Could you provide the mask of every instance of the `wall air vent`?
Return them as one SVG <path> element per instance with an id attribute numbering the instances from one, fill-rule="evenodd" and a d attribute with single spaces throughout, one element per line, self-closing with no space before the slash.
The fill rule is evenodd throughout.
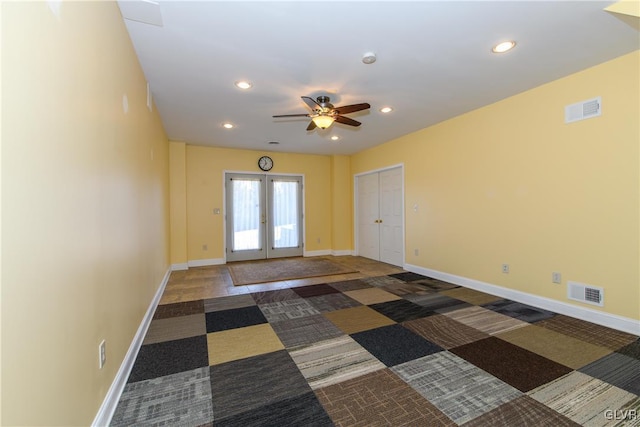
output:
<path id="1" fill-rule="evenodd" d="M 599 116 L 601 115 L 601 97 L 591 99 L 574 104 L 565 107 L 565 123 L 569 123 Z"/>
<path id="2" fill-rule="evenodd" d="M 604 292 L 603 288 L 596 287 L 589 285 L 569 281 L 567 284 L 568 288 L 568 298 L 574 300 L 581 302 L 601 306 L 605 305 L 603 302 Z"/>

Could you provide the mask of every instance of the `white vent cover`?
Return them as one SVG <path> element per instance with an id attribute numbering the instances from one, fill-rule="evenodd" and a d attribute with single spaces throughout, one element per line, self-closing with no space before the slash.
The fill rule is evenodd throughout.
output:
<path id="1" fill-rule="evenodd" d="M 570 105 L 565 107 L 565 123 L 569 123 L 594 117 L 601 116 L 601 97 L 591 99 Z"/>
<path id="2" fill-rule="evenodd" d="M 603 302 L 604 292 L 603 288 L 596 287 L 589 285 L 569 281 L 567 284 L 568 288 L 568 298 L 574 300 L 582 302 L 599 306 L 603 306 L 605 304 Z"/>

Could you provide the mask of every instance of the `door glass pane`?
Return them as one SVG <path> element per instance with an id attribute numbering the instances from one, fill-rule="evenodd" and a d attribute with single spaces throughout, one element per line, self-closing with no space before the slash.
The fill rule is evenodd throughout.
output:
<path id="1" fill-rule="evenodd" d="M 298 219 L 299 215 L 298 208 L 299 204 L 298 197 L 298 187 L 299 183 L 296 181 L 273 181 L 273 216 L 272 220 L 273 228 L 273 248 L 290 248 L 299 246 L 299 228 Z"/>
<path id="2" fill-rule="evenodd" d="M 241 250 L 253 250 L 261 248 L 260 211 L 260 194 L 261 180 L 232 179 L 233 205 L 233 211 L 232 250 L 236 251 Z"/>

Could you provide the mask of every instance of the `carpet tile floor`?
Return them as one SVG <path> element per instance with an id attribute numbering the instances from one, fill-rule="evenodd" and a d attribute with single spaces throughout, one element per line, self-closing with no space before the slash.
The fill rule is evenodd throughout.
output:
<path id="1" fill-rule="evenodd" d="M 416 274 L 359 257 L 339 257 L 335 259 L 359 272 L 325 277 L 234 287 L 226 266 L 199 267 L 173 273 L 144 340 L 112 420 L 112 426 L 495 426 L 640 426 L 640 339 L 636 336 Z"/>

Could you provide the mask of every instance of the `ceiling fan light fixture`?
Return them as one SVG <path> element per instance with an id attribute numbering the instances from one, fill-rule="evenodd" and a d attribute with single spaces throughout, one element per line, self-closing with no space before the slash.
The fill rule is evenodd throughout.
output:
<path id="1" fill-rule="evenodd" d="M 516 42 L 514 41 L 505 41 L 500 43 L 499 43 L 492 48 L 492 52 L 495 53 L 503 53 L 508 51 L 512 49 L 516 46 Z"/>
<path id="2" fill-rule="evenodd" d="M 316 125 L 318 127 L 321 129 L 325 129 L 331 126 L 334 121 L 334 118 L 330 116 L 324 115 L 319 115 L 317 116 L 312 118 L 312 120 Z"/>

